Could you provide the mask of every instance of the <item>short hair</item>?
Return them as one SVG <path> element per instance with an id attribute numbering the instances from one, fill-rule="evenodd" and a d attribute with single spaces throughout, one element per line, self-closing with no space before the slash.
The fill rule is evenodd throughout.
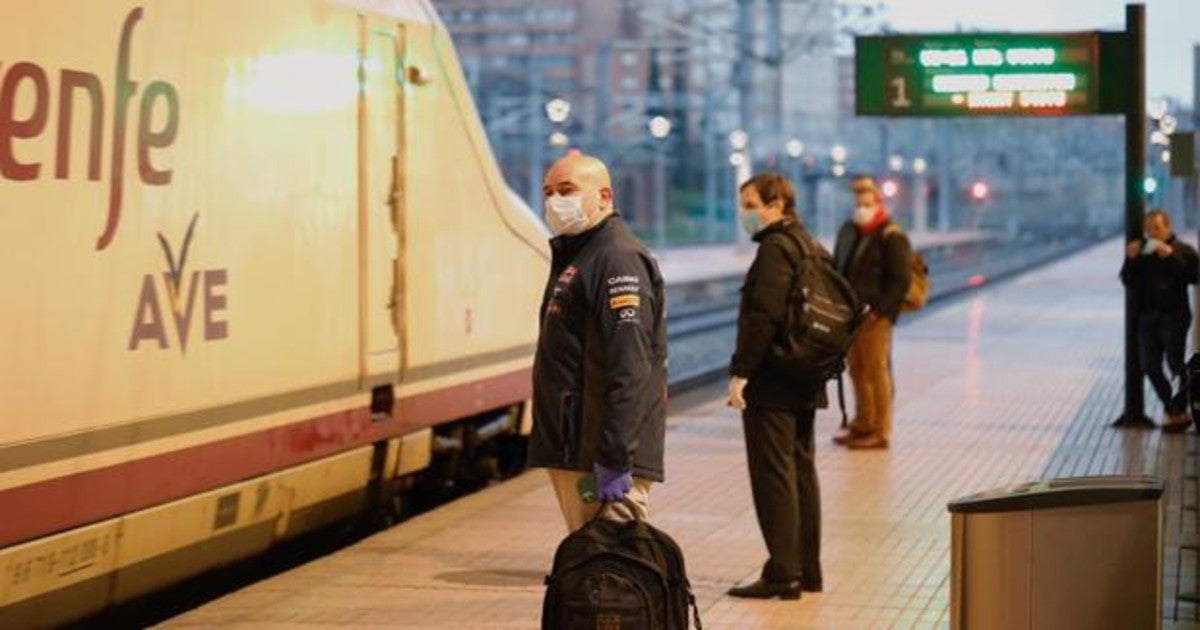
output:
<path id="1" fill-rule="evenodd" d="M 781 201 L 784 215 L 796 217 L 796 193 L 794 185 L 787 177 L 775 172 L 764 172 L 753 176 L 739 187 L 739 191 L 743 191 L 749 187 L 753 187 L 765 205 L 778 200 Z"/>
<path id="2" fill-rule="evenodd" d="M 1169 215 L 1164 209 L 1157 207 L 1146 212 L 1145 217 L 1145 222 L 1155 218 L 1160 218 L 1163 220 L 1167 227 L 1172 227 L 1172 223 Z"/>
<path id="3" fill-rule="evenodd" d="M 874 197 L 875 201 L 881 205 L 884 204 L 885 199 L 883 194 L 873 177 L 866 175 L 861 175 L 854 178 L 851 183 L 851 189 L 853 194 L 857 196 L 859 195 L 870 194 Z"/>

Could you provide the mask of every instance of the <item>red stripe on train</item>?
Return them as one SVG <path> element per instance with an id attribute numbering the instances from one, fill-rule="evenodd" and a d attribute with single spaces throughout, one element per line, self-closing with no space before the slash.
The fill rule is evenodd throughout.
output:
<path id="1" fill-rule="evenodd" d="M 395 420 L 372 424 L 368 407 L 352 409 L 280 427 L 79 473 L 0 491 L 0 548 L 207 491 L 324 457 L 344 450 L 524 400 L 530 395 L 530 370 L 525 370 L 397 400 Z"/>

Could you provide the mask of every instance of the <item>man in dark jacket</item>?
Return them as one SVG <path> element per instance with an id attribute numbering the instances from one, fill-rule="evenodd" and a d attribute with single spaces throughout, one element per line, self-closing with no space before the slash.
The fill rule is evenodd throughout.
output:
<path id="1" fill-rule="evenodd" d="M 769 349 L 780 335 L 792 290 L 800 269 L 802 251 L 793 238 L 810 239 L 796 216 L 794 186 L 784 177 L 775 173 L 762 173 L 748 180 L 740 189 L 742 227 L 760 244 L 744 283 L 738 319 L 736 349 L 732 359 L 728 404 L 742 412 L 751 484 L 757 517 L 769 554 L 757 581 L 727 591 L 734 597 L 799 599 L 802 590 L 817 592 L 822 590 L 820 555 L 820 495 L 814 459 L 814 411 L 827 405 L 824 384 L 801 384 L 774 369 L 768 360 Z M 819 244 L 809 239 L 810 247 L 828 257 Z"/>
<path id="2" fill-rule="evenodd" d="M 887 448 L 891 436 L 894 393 L 890 362 L 893 328 L 911 280 L 910 245 L 906 236 L 892 221 L 880 191 L 869 176 L 854 179 L 852 188 L 856 201 L 855 213 L 839 230 L 835 246 L 834 258 L 838 269 L 848 280 L 860 299 L 870 307 L 867 319 L 846 358 L 855 396 L 855 416 L 848 429 L 835 436 L 834 442 L 855 449 Z"/>
<path id="3" fill-rule="evenodd" d="M 602 501 L 608 505 L 605 516 L 618 520 L 646 518 L 650 482 L 662 481 L 666 406 L 666 337 L 663 281 L 654 259 L 614 210 L 609 174 L 601 161 L 574 152 L 551 166 L 544 179 L 546 221 L 553 232 L 551 270 L 540 312 L 540 331 L 533 372 L 533 429 L 529 449 L 529 466 L 547 468 L 569 530 L 576 531 L 596 514 Z M 596 503 L 583 495 L 594 482 Z"/>
<path id="4" fill-rule="evenodd" d="M 1120 277 L 1124 285 L 1134 287 L 1142 371 L 1149 379 L 1164 408 L 1166 415 L 1162 428 L 1171 432 L 1184 431 L 1189 424 L 1186 412 L 1186 393 L 1182 385 L 1186 336 L 1191 318 L 1187 285 L 1197 283 L 1198 269 L 1197 252 L 1191 247 L 1175 238 L 1168 215 L 1158 208 L 1146 214 L 1144 225 L 1145 240 L 1135 239 L 1127 244 L 1127 256 L 1120 272 Z M 1171 373 L 1179 385 L 1174 392 L 1162 369 L 1164 354 Z"/>

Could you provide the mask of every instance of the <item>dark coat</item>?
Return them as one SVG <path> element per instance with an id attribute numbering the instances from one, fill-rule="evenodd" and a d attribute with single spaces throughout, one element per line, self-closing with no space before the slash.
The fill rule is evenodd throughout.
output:
<path id="1" fill-rule="evenodd" d="M 654 259 L 619 216 L 612 216 L 584 234 L 552 238 L 552 265 L 540 312 L 540 331 L 533 371 L 533 428 L 529 448 L 529 466 L 590 470 L 596 462 L 613 469 L 632 470 L 636 476 L 662 481 L 666 408 L 666 336 L 663 280 Z"/>
<path id="2" fill-rule="evenodd" d="M 1173 235 L 1165 242 L 1175 250 L 1169 257 L 1162 258 L 1152 253 L 1126 259 L 1119 274 L 1123 284 L 1134 288 L 1134 297 L 1138 313 L 1150 313 L 1189 317 L 1191 313 L 1187 285 L 1196 283 L 1200 272 L 1196 249 L 1178 240 Z"/>
<path id="3" fill-rule="evenodd" d="M 749 379 L 744 396 L 749 407 L 798 411 L 826 407 L 827 401 L 824 384 L 801 384 L 777 370 L 769 362 L 769 347 L 781 337 L 789 298 L 802 261 L 799 247 L 785 232 L 791 231 L 801 238 L 809 238 L 800 224 L 792 219 L 784 219 L 766 227 L 753 237 L 759 244 L 755 258 L 747 273 L 742 290 L 738 320 L 736 349 L 731 361 L 731 375 Z M 813 240 L 815 248 L 821 246 Z"/>
<path id="4" fill-rule="evenodd" d="M 903 232 L 896 230 L 884 234 L 892 222 L 888 220 L 870 232 L 862 233 L 852 221 L 845 222 L 839 230 L 835 244 L 834 257 L 836 267 L 848 280 L 862 302 L 869 305 L 874 314 L 886 317 L 895 322 L 911 281 L 911 245 Z"/>

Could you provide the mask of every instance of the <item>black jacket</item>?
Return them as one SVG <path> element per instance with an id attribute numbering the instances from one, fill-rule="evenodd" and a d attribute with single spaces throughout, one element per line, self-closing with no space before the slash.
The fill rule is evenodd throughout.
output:
<path id="1" fill-rule="evenodd" d="M 862 302 L 870 305 L 871 311 L 895 322 L 911 281 L 911 268 L 910 264 L 911 248 L 907 236 L 897 230 L 885 235 L 885 231 L 893 223 L 889 220 L 870 232 L 863 234 L 852 221 L 845 222 L 839 230 L 835 244 L 834 257 L 836 267 L 848 280 Z"/>
<path id="2" fill-rule="evenodd" d="M 619 216 L 612 216 L 583 234 L 553 238 L 551 271 L 540 312 L 540 331 L 533 371 L 533 426 L 528 459 L 530 466 L 590 470 L 595 462 L 656 481 L 662 481 L 666 408 L 666 335 L 663 281 L 654 259 Z"/>
<path id="3" fill-rule="evenodd" d="M 761 408 L 792 410 L 806 410 L 828 406 L 824 385 L 800 384 L 773 368 L 769 361 L 769 348 L 781 336 L 789 297 L 801 263 L 801 251 L 784 231 L 791 231 L 801 238 L 808 238 L 800 224 L 793 219 L 787 218 L 767 226 L 753 237 L 759 244 L 755 258 L 748 271 L 743 285 L 737 327 L 736 349 L 731 361 L 731 375 L 749 379 L 744 395 L 749 406 Z"/>
<path id="4" fill-rule="evenodd" d="M 1138 313 L 1151 313 L 1190 316 L 1191 312 L 1186 284 L 1196 284 L 1200 272 L 1196 249 L 1178 240 L 1173 235 L 1165 242 L 1175 250 L 1169 257 L 1161 258 L 1153 253 L 1140 255 L 1135 258 L 1126 258 L 1119 275 L 1123 284 L 1133 288 Z"/>

